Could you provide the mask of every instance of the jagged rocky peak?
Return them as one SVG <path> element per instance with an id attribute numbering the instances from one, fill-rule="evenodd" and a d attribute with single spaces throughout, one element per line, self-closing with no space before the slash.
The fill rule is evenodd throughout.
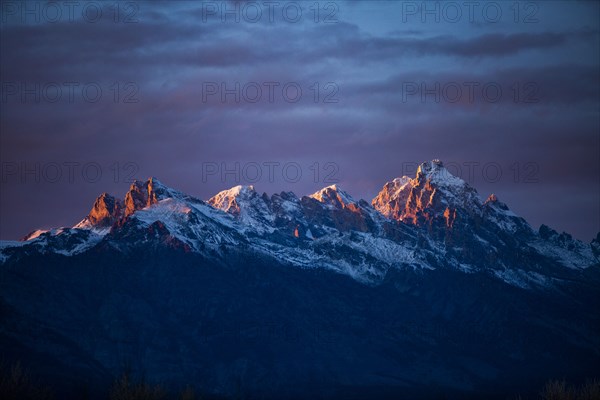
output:
<path id="1" fill-rule="evenodd" d="M 443 168 L 445 168 L 442 161 L 438 159 L 434 159 L 432 160 L 423 162 L 418 168 L 417 172 L 417 176 L 421 173 L 425 174 L 441 170 Z"/>
<path id="2" fill-rule="evenodd" d="M 538 232 L 540 236 L 544 239 L 548 239 L 555 236 L 558 236 L 558 232 L 555 230 L 544 224 L 542 224 L 539 229 Z"/>
<path id="3" fill-rule="evenodd" d="M 484 206 L 491 207 L 492 207 L 499 210 L 507 211 L 510 209 L 509 208 L 504 202 L 500 201 L 496 194 L 490 194 L 484 203 Z"/>
<path id="4" fill-rule="evenodd" d="M 346 192 L 342 190 L 336 185 L 331 185 L 301 199 L 302 206 L 307 215 L 317 224 L 326 225 L 334 228 L 341 232 L 351 231 L 351 230 L 363 232 L 375 232 L 377 227 L 372 215 L 377 213 L 363 200 L 356 200 Z"/>
<path id="5" fill-rule="evenodd" d="M 453 175 L 446 169 L 440 160 L 435 159 L 421 164 L 418 168 L 414 179 L 404 176 L 386 183 L 378 194 L 372 201 L 373 207 L 388 218 L 419 224 L 421 219 L 430 220 L 434 217 L 444 217 L 447 221 L 446 215 L 455 215 L 455 211 L 459 207 L 471 206 L 476 207 L 477 198 L 476 191 L 460 178 Z"/>
<path id="6" fill-rule="evenodd" d="M 371 202 L 372 206 L 386 217 L 394 219 L 399 219 L 408 198 L 409 190 L 404 190 L 413 186 L 413 181 L 410 177 L 404 176 L 400 178 L 396 178 L 391 181 L 386 183 L 376 197 Z"/>
<path id="7" fill-rule="evenodd" d="M 99 227 L 110 226 L 115 220 L 119 218 L 123 210 L 123 205 L 121 201 L 107 193 L 102 193 L 96 200 L 87 218 L 91 224 Z"/>
<path id="8" fill-rule="evenodd" d="M 249 201 L 258 196 L 257 192 L 255 190 L 253 185 L 239 185 L 227 190 L 223 190 L 208 200 L 208 204 L 214 207 L 235 215 L 240 215 L 242 203 Z"/>
<path id="9" fill-rule="evenodd" d="M 499 201 L 497 196 L 493 193 L 489 195 L 485 203 L 495 203 Z"/>
<path id="10" fill-rule="evenodd" d="M 285 192 L 283 191 L 278 194 L 274 194 L 264 199 L 273 213 L 275 217 L 284 220 L 291 220 L 297 218 L 302 219 L 303 215 L 300 199 L 292 191 Z"/>
<path id="11" fill-rule="evenodd" d="M 435 159 L 434 160 L 423 163 L 418 167 L 415 180 L 420 183 L 425 181 L 429 183 L 444 187 L 463 187 L 467 183 L 460 178 L 453 175 L 449 170 L 445 168 L 442 161 Z"/>
<path id="12" fill-rule="evenodd" d="M 405 185 L 411 183 L 412 179 L 406 175 L 398 178 L 395 178 L 390 182 L 387 183 L 395 187 L 400 188 Z"/>
<path id="13" fill-rule="evenodd" d="M 122 201 L 105 192 L 100 195 L 95 201 L 88 215 L 73 228 L 91 229 L 89 228 L 106 228 L 110 226 L 122 216 L 124 211 L 124 206 Z"/>
<path id="14" fill-rule="evenodd" d="M 342 190 L 335 184 L 324 188 L 310 195 L 309 197 L 316 200 L 325 205 L 336 208 L 345 208 L 352 204 L 357 204 L 357 201 L 352 198 L 348 193 Z"/>
<path id="15" fill-rule="evenodd" d="M 135 180 L 130 187 L 129 191 L 125 194 L 125 216 L 128 216 L 132 214 L 136 211 L 145 207 L 148 201 L 148 194 L 147 189 L 143 182 Z"/>
<path id="16" fill-rule="evenodd" d="M 557 231 L 544 224 L 542 224 L 539 229 L 538 232 L 541 237 L 546 240 L 552 240 L 561 243 L 565 243 L 572 242 L 574 239 L 569 233 L 563 232 L 559 234 Z"/>
<path id="17" fill-rule="evenodd" d="M 488 197 L 483 204 L 486 206 L 490 207 L 494 207 L 503 209 L 508 208 L 505 203 L 501 202 L 496 195 L 492 193 Z"/>
<path id="18" fill-rule="evenodd" d="M 128 216 L 132 214 L 136 211 L 157 203 L 161 200 L 168 198 L 177 197 L 179 193 L 167 187 L 154 177 L 152 177 L 144 182 L 136 180 L 133 182 L 125 196 L 125 216 Z"/>
<path id="19" fill-rule="evenodd" d="M 154 204 L 159 201 L 166 198 L 173 197 L 176 192 L 171 189 L 163 184 L 157 179 L 154 177 L 147 179 L 146 186 L 148 194 L 149 204 Z"/>
<path id="20" fill-rule="evenodd" d="M 51 230 L 39 229 L 38 229 L 31 232 L 19 240 L 22 241 L 28 241 L 33 240 L 47 233 L 51 232 Z"/>
<path id="21" fill-rule="evenodd" d="M 600 232 L 596 238 L 589 243 L 585 243 L 574 238 L 573 236 L 566 232 L 560 233 L 544 224 L 542 224 L 537 232 L 539 236 L 545 243 L 547 249 L 549 245 L 562 250 L 563 256 L 570 253 L 575 253 L 577 258 L 583 256 L 583 265 L 589 262 L 590 259 L 594 259 L 596 263 L 600 262 Z M 573 258 L 567 260 L 566 265 L 570 264 L 581 265 L 581 261 L 573 263 Z"/>
<path id="22" fill-rule="evenodd" d="M 274 194 L 271 196 L 271 200 L 277 199 L 281 199 L 283 201 L 287 201 L 298 202 L 299 200 L 295 193 L 291 191 L 283 191 L 278 194 Z"/>

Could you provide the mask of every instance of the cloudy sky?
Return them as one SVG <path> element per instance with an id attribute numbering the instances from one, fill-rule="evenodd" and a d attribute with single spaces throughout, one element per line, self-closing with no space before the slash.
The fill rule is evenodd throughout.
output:
<path id="1" fill-rule="evenodd" d="M 372 199 L 387 180 L 413 173 L 418 162 L 438 158 L 485 196 L 494 193 L 536 228 L 542 223 L 588 241 L 600 230 L 600 152 L 599 3 L 595 1 L 497 2 L 324 1 L 320 2 L 206 2 L 202 1 L 142 2 L 16 2 L 0 1 L 1 135 L 0 239 L 17 239 L 37 228 L 73 225 L 86 215 L 97 195 L 105 191 L 122 198 L 133 178 L 156 177 L 168 185 L 204 199 L 236 184 L 253 184 L 258 191 L 270 193 L 289 190 L 303 196 L 336 182 L 356 198 Z"/>

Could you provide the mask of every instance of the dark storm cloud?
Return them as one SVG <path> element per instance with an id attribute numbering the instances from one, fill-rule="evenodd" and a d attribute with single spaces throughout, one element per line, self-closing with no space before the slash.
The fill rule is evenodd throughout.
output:
<path id="1" fill-rule="evenodd" d="M 595 107 L 600 96 L 600 77 L 597 67 L 574 64 L 562 64 L 549 66 L 508 68 L 484 70 L 480 68 L 476 73 L 463 70 L 438 72 L 413 70 L 371 82 L 345 85 L 345 99 L 354 104 L 364 107 L 359 101 L 366 96 L 372 99 L 366 107 L 396 109 L 417 105 L 414 111 L 428 112 L 428 108 L 437 105 L 448 108 L 476 108 L 496 106 L 502 104 L 515 107 L 518 111 L 526 105 L 530 110 L 537 106 L 545 108 L 552 106 L 586 106 Z M 501 92 L 497 93 L 497 86 Z"/>
<path id="2" fill-rule="evenodd" d="M 572 39 L 593 37 L 597 33 L 560 33 L 547 32 L 536 34 L 484 34 L 474 38 L 462 39 L 449 35 L 426 38 L 379 38 L 343 37 L 331 47 L 326 46 L 314 54 L 321 57 L 353 58 L 357 56 L 364 57 L 368 60 L 379 61 L 390 58 L 396 58 L 407 54 L 424 55 L 441 55 L 463 57 L 481 57 L 513 55 L 525 50 L 542 49 L 558 46 Z"/>
<path id="3" fill-rule="evenodd" d="M 140 72 L 140 67 L 165 66 L 173 68 L 180 66 L 194 66 L 198 67 L 255 65 L 269 62 L 310 64 L 323 62 L 324 58 L 342 59 L 346 62 L 379 62 L 412 54 L 417 56 L 434 55 L 461 57 L 484 57 L 514 55 L 522 51 L 555 47 L 573 40 L 597 40 L 597 31 L 559 33 L 551 32 L 503 34 L 484 34 L 469 38 L 460 38 L 450 35 L 427 37 L 372 37 L 361 33 L 357 26 L 344 23 L 304 30 L 298 25 L 272 27 L 235 25 L 234 35 L 231 25 L 217 23 L 207 24 L 170 24 L 150 22 L 126 25 L 102 21 L 96 24 L 66 23 L 26 26 L 9 26 L 2 30 L 3 54 L 3 73 L 10 77 L 27 77 L 34 73 L 50 75 L 55 68 L 71 74 L 73 70 L 104 70 L 108 67 Z M 20 43 L 15 47 L 7 44 Z"/>

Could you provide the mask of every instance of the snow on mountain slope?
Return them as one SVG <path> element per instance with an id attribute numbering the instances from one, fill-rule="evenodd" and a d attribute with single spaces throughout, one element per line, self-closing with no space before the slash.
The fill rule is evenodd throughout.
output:
<path id="1" fill-rule="evenodd" d="M 357 203 L 349 194 L 342 190 L 338 189 L 337 185 L 331 185 L 316 192 L 309 196 L 308 197 L 312 198 L 332 209 L 335 208 L 343 208 L 348 206 L 351 204 L 355 204 Z"/>
<path id="2" fill-rule="evenodd" d="M 482 218 L 491 222 L 502 230 L 512 234 L 522 234 L 530 236 L 530 235 L 534 234 L 533 230 L 527 222 L 521 217 L 512 212 L 505 203 L 501 202 L 495 194 L 491 194 L 483 204 L 482 211 Z"/>
<path id="3" fill-rule="evenodd" d="M 363 232 L 368 232 L 375 235 L 385 235 L 385 225 L 389 223 L 388 219 L 376 210 L 364 200 L 356 200 L 346 192 L 342 190 L 336 185 L 331 185 L 316 192 L 311 195 L 302 198 L 302 202 L 307 214 L 312 216 L 326 226 L 331 226 L 341 231 L 352 230 Z"/>
<path id="4" fill-rule="evenodd" d="M 70 256 L 82 253 L 98 244 L 102 239 L 106 232 L 98 232 L 94 230 L 63 227 L 47 230 L 37 230 L 28 235 L 21 241 L 0 241 L 0 262 L 6 261 L 11 256 L 18 253 L 19 249 L 38 252 L 42 254 L 55 253 Z"/>
<path id="5" fill-rule="evenodd" d="M 228 216 L 221 213 L 213 213 L 208 206 L 200 202 L 193 204 L 172 198 L 164 198 L 152 206 L 141 209 L 132 215 L 131 219 L 140 222 L 142 227 L 147 228 L 156 223 L 162 223 L 170 235 L 189 246 L 193 250 L 200 252 L 206 247 L 216 250 L 222 245 L 236 245 L 240 241 L 232 233 L 233 223 Z"/>
<path id="6" fill-rule="evenodd" d="M 429 233 L 443 242 L 446 255 L 462 253 L 460 264 L 478 264 L 494 270 L 496 274 L 505 269 L 502 263 L 497 262 L 498 256 L 506 255 L 513 260 L 519 259 L 521 255 L 532 252 L 566 267 L 581 268 L 599 262 L 593 256 L 590 245 L 575 240 L 568 246 L 559 242 L 540 237 L 523 218 L 513 212 L 492 193 L 484 202 L 475 189 L 459 178 L 452 175 L 439 159 L 419 165 L 415 178 L 402 177 L 386 183 L 381 191 L 372 201 L 373 207 L 386 216 L 397 221 L 427 229 Z"/>
<path id="7" fill-rule="evenodd" d="M 364 201 L 357 201 L 334 185 L 323 189 L 310 196 L 299 199 L 292 192 L 284 192 L 267 197 L 265 193 L 260 197 L 251 186 L 239 186 L 221 192 L 209 200 L 209 204 L 234 216 L 241 224 L 245 233 L 260 236 L 260 240 L 253 237 L 252 246 L 258 251 L 302 268 L 323 267 L 342 272 L 364 281 L 381 278 L 390 267 L 413 263 L 415 258 L 405 244 L 397 243 L 388 239 L 377 237 L 378 227 L 373 220 L 383 221 L 385 219 Z M 363 235 L 349 234 L 356 230 L 365 230 Z M 347 263 L 352 258 L 361 262 Z M 371 219 L 370 223 L 366 224 L 366 219 Z M 343 235 L 340 230 L 349 232 Z M 345 229 L 350 226 L 356 229 Z"/>
<path id="8" fill-rule="evenodd" d="M 578 269 L 589 267 L 591 263 L 599 263 L 600 259 L 599 255 L 595 255 L 591 244 L 587 244 L 575 239 L 567 233 L 559 233 L 543 224 L 539 230 L 534 241 L 532 241 L 531 246 L 541 253 L 559 262 L 566 267 Z"/>
<path id="9" fill-rule="evenodd" d="M 271 225 L 274 221 L 274 217 L 270 211 L 264 199 L 255 191 L 253 186 L 242 186 L 240 185 L 227 190 L 222 191 L 208 200 L 208 204 L 235 216 L 241 222 L 243 231 L 253 231 L 260 234 L 268 232 L 273 232 Z"/>
<path id="10" fill-rule="evenodd" d="M 474 189 L 459 178 L 451 175 L 439 160 L 421 164 L 414 179 L 404 176 L 387 183 L 371 204 L 354 198 L 336 185 L 329 186 L 301 199 L 291 192 L 260 196 L 252 186 L 238 186 L 220 192 L 206 202 L 168 187 L 155 178 L 134 182 L 122 201 L 104 193 L 97 198 L 89 214 L 75 227 L 33 232 L 20 242 L 1 242 L 0 249 L 1 263 L 22 251 L 51 252 L 66 255 L 79 254 L 101 244 L 124 251 L 137 246 L 161 245 L 213 257 L 227 248 L 264 255 L 301 268 L 328 268 L 365 282 L 381 281 L 390 268 L 455 269 L 469 273 L 478 271 L 491 274 L 519 288 L 547 284 L 544 273 L 552 274 L 561 268 L 583 268 L 598 263 L 591 246 L 546 228 L 536 232 L 493 194 L 484 202 Z"/>
<path id="11" fill-rule="evenodd" d="M 429 181 L 439 187 L 452 188 L 458 188 L 462 189 L 466 184 L 466 182 L 450 173 L 443 165 L 441 161 L 436 159 L 436 160 L 425 162 L 420 165 L 417 171 L 416 178 L 419 181 L 424 179 Z"/>

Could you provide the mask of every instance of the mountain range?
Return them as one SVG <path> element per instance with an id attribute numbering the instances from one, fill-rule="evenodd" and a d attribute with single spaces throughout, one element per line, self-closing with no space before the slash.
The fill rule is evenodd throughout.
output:
<path id="1" fill-rule="evenodd" d="M 101 398 L 108 383 L 124 368 L 175 390 L 192 383 L 208 395 L 242 398 L 456 398 L 502 398 L 513 393 L 532 393 L 548 378 L 568 378 L 576 381 L 594 377 L 600 358 L 600 234 L 588 244 L 543 225 L 536 230 L 493 194 L 484 200 L 472 186 L 450 173 L 438 159 L 420 164 L 415 177 L 400 177 L 386 183 L 372 202 L 355 199 L 336 184 L 300 198 L 290 191 L 270 195 L 258 193 L 253 186 L 235 186 L 204 201 L 171 188 L 154 178 L 134 182 L 122 200 L 103 192 L 95 201 L 89 214 L 76 226 L 34 231 L 20 241 L 0 241 L 0 358 L 23 363 L 68 398 L 83 390 Z"/>

